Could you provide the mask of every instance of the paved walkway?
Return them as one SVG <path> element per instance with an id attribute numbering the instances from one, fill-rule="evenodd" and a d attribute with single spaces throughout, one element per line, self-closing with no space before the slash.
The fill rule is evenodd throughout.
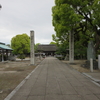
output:
<path id="1" fill-rule="evenodd" d="M 57 59 L 52 57 L 47 57 L 46 59 L 42 61 L 42 62 L 34 72 L 27 80 L 24 85 L 20 88 L 10 100 L 100 100 L 100 87 L 96 85 L 83 75 L 75 70 L 69 67 L 68 66 Z"/>

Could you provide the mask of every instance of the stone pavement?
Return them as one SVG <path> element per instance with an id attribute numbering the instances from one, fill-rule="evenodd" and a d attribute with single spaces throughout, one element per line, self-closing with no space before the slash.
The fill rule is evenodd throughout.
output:
<path id="1" fill-rule="evenodd" d="M 96 85 L 88 78 L 75 70 L 68 66 L 64 63 L 63 63 L 57 59 L 52 57 L 46 57 L 37 68 L 30 76 L 27 80 L 18 91 L 14 94 L 10 100 L 100 100 L 100 87 Z M 6 100 L 8 100 L 7 98 Z"/>

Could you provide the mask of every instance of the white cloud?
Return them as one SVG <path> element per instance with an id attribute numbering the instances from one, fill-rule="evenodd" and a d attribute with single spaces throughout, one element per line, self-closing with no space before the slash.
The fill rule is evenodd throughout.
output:
<path id="1" fill-rule="evenodd" d="M 51 14 L 52 14 L 51 10 L 53 5 L 54 5 L 54 0 L 1 0 L 2 9 L 0 11 L 0 41 L 6 43 L 10 43 L 11 38 L 16 35 L 18 34 L 27 33 L 29 36 L 30 34 L 30 30 L 34 30 L 35 32 L 35 37 L 36 43 L 46 44 L 51 42 L 52 40 L 52 34 L 54 34 L 55 33 L 53 29 L 52 22 L 52 18 Z"/>

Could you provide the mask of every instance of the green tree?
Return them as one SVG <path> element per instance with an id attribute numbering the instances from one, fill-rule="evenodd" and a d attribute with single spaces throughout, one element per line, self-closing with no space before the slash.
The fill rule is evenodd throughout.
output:
<path id="1" fill-rule="evenodd" d="M 52 42 L 54 41 L 50 42 L 50 44 L 52 44 L 56 45 L 56 42 Z"/>
<path id="2" fill-rule="evenodd" d="M 68 49 L 67 45 L 68 47 L 67 42 L 64 43 L 59 45 L 57 50 L 56 54 L 63 55 L 65 58 L 67 51 L 67 47 Z"/>
<path id="3" fill-rule="evenodd" d="M 17 35 L 11 39 L 11 46 L 13 50 L 14 55 L 15 54 L 19 54 L 21 55 L 25 54 L 30 53 L 30 37 L 26 34 L 20 34 L 22 35 Z"/>
<path id="4" fill-rule="evenodd" d="M 53 44 L 56 44 L 57 48 L 56 54 L 60 55 L 64 55 L 62 56 L 65 57 L 67 52 L 68 46 L 69 46 L 68 43 L 67 38 L 66 40 L 62 39 L 61 40 L 57 37 L 56 36 L 54 33 L 52 36 L 52 38 L 54 42 L 50 42 Z"/>
<path id="5" fill-rule="evenodd" d="M 40 43 L 36 43 L 38 44 L 35 44 L 34 49 L 35 49 L 35 53 L 39 52 L 38 51 L 37 48 L 38 50 L 38 45 L 40 45 Z"/>
<path id="6" fill-rule="evenodd" d="M 52 21 L 54 28 L 56 32 L 56 38 L 59 38 L 56 40 L 62 41 L 60 42 L 65 41 L 66 41 L 67 38 L 68 40 L 68 34 L 69 36 L 70 32 L 74 31 L 75 39 L 75 48 L 78 53 L 78 48 L 79 48 L 83 47 L 81 48 L 87 47 L 88 41 L 92 40 L 96 43 L 95 44 L 94 46 L 96 51 L 99 49 L 100 41 L 100 22 L 99 24 L 100 20 L 100 12 L 99 14 L 100 8 L 100 0 L 76 0 L 78 1 L 74 0 L 55 0 L 55 5 L 52 9 L 52 11 L 53 21 Z M 85 53 L 87 51 L 83 52 Z M 81 55 L 83 53 L 82 51 Z M 84 50 L 86 49 L 82 49 Z"/>
<path id="7" fill-rule="evenodd" d="M 55 0 L 55 4 L 56 4 L 52 9 L 53 15 L 52 13 L 53 19 L 53 25 L 56 32 L 56 36 L 61 40 L 62 39 L 66 39 L 67 36 L 68 38 L 68 33 L 70 33 L 74 28 L 76 23 L 79 23 L 81 21 L 82 17 L 81 15 L 77 15 L 75 11 L 74 13 L 74 9 L 71 7 L 70 7 L 69 3 L 68 5 L 66 0 Z"/>

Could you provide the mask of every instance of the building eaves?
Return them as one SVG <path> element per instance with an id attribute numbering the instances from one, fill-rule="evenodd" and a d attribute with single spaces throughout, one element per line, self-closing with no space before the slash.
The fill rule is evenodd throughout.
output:
<path id="1" fill-rule="evenodd" d="M 0 49 L 10 50 L 14 50 L 9 47 L 5 45 L 1 44 L 0 45 Z"/>

